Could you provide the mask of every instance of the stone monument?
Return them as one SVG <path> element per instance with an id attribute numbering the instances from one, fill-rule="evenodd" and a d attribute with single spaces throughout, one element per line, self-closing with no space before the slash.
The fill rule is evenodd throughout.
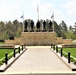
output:
<path id="1" fill-rule="evenodd" d="M 36 28 L 34 28 L 34 22 L 33 20 L 30 20 L 30 22 L 27 22 L 26 19 L 24 23 L 25 27 L 25 31 L 23 33 L 22 31 L 21 38 L 20 39 L 22 44 L 31 45 L 50 45 L 51 43 L 55 43 L 56 39 L 56 35 L 55 32 L 52 32 L 53 28 L 52 30 L 52 24 L 51 20 L 47 22 L 44 20 L 42 23 L 38 20 L 35 26 Z M 28 27 L 29 30 L 27 30 Z M 35 31 L 34 29 L 35 29 L 37 30 Z M 42 25 L 43 25 L 43 26 L 42 27 Z"/>

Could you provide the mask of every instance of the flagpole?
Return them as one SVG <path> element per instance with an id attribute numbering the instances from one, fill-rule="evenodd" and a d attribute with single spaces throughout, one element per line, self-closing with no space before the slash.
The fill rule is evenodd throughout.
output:
<path id="1" fill-rule="evenodd" d="M 37 9 L 38 21 L 39 19 L 39 5 L 38 3 Z"/>
<path id="2" fill-rule="evenodd" d="M 53 33 L 54 31 L 54 10 L 53 12 Z"/>
<path id="3" fill-rule="evenodd" d="M 24 11 L 23 13 L 23 33 L 24 31 Z"/>

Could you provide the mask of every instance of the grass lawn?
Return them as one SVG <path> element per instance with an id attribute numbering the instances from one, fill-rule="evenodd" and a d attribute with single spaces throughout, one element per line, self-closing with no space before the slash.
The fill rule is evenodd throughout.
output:
<path id="1" fill-rule="evenodd" d="M 0 44 L 5 44 L 5 42 L 0 42 Z"/>
<path id="2" fill-rule="evenodd" d="M 63 53 L 63 56 L 67 58 L 68 60 L 68 53 L 69 51 L 71 55 L 70 58 L 72 63 L 76 65 L 76 48 L 64 48 L 62 49 Z M 58 49 L 59 53 L 61 52 L 61 48 Z"/>
<path id="3" fill-rule="evenodd" d="M 13 52 L 13 49 L 0 49 L 0 65 L 4 64 L 2 63 L 4 62 L 1 62 L 5 60 L 4 56 L 5 58 L 5 54 L 7 51 L 8 55 Z M 10 59 L 12 55 L 10 55 L 9 58 Z"/>
<path id="4" fill-rule="evenodd" d="M 4 57 L 6 52 L 9 54 L 9 53 L 13 52 L 13 49 L 0 49 L 0 59 Z"/>
<path id="5" fill-rule="evenodd" d="M 76 58 L 76 48 L 63 48 L 63 51 L 67 53 L 70 52 L 72 56 Z"/>
<path id="6" fill-rule="evenodd" d="M 13 49 L 0 49 L 0 64 L 1 66 L 4 62 L 2 61 L 5 61 L 5 54 L 7 51 L 8 55 L 8 61 L 13 55 L 13 50 L 15 49 L 11 48 Z M 18 53 L 18 51 L 20 50 L 16 49 L 16 53 Z M 22 50 L 22 49 L 23 48 L 19 49 Z"/>

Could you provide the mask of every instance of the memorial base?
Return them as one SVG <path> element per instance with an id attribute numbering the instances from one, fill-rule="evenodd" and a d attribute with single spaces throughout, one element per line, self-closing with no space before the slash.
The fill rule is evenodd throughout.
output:
<path id="1" fill-rule="evenodd" d="M 49 32 L 52 32 L 54 30 L 50 29 Z"/>
<path id="2" fill-rule="evenodd" d="M 28 32 L 28 30 L 24 30 L 24 32 Z"/>
<path id="3" fill-rule="evenodd" d="M 36 32 L 41 32 L 41 30 L 36 30 Z"/>
<path id="4" fill-rule="evenodd" d="M 54 32 L 22 32 L 21 36 L 21 40 L 20 38 L 22 44 L 30 45 L 34 46 L 33 45 L 35 46 L 36 45 L 50 45 L 52 43 L 56 43 L 56 33 Z"/>
<path id="5" fill-rule="evenodd" d="M 54 32 L 22 32 L 20 37 L 17 38 L 16 36 L 14 40 L 5 40 L 5 44 L 9 44 L 20 45 L 26 44 L 28 46 L 40 46 L 38 45 L 43 46 L 45 45 L 46 47 L 46 45 L 57 44 L 72 44 L 72 39 L 64 39 L 61 37 L 56 37 L 56 33 Z"/>
<path id="6" fill-rule="evenodd" d="M 47 32 L 46 28 L 45 30 L 42 30 L 42 32 Z"/>
<path id="7" fill-rule="evenodd" d="M 30 30 L 30 32 L 34 32 L 34 30 Z"/>

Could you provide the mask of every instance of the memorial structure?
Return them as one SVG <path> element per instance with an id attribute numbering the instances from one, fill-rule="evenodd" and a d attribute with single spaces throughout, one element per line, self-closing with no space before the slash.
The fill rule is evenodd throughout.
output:
<path id="1" fill-rule="evenodd" d="M 28 21 L 25 20 L 24 23 L 24 32 L 36 32 L 34 31 L 39 32 L 52 32 L 53 30 L 53 28 L 51 20 L 48 22 L 48 25 L 45 20 L 44 20 L 42 24 L 41 24 L 39 20 L 37 21 L 36 25 L 34 25 L 34 21 L 32 20 L 31 19 L 30 25 L 29 27 Z M 37 30 L 34 30 L 34 26 L 35 28 Z M 28 30 L 29 28 L 30 30 L 31 31 Z"/>
<path id="2" fill-rule="evenodd" d="M 25 31 L 21 33 L 21 37 L 20 40 L 22 41 L 21 44 L 32 45 L 51 45 L 49 44 L 54 43 L 55 45 L 56 41 L 56 36 L 55 32 L 51 31 L 54 30 L 52 28 L 52 24 L 51 19 L 48 23 L 48 24 L 47 26 L 45 19 L 42 24 L 41 24 L 39 20 L 37 21 L 36 25 L 34 25 L 34 21 L 32 20 L 31 20 L 29 28 L 30 27 L 29 29 L 31 30 L 28 32 L 27 27 L 28 26 L 28 22 L 26 20 L 25 23 L 25 28 L 24 26 L 25 30 L 24 28 Z M 35 28 L 37 30 L 34 30 L 34 26 Z M 42 25 L 43 25 L 43 26 L 42 27 Z M 43 28 L 40 28 L 41 27 Z M 47 28 L 48 28 L 48 29 L 47 30 Z M 42 29 L 42 30 L 41 31 L 41 29 Z"/>
<path id="3" fill-rule="evenodd" d="M 52 32 L 53 28 L 52 30 L 52 22 L 50 21 L 48 21 L 48 25 L 44 19 L 43 23 L 40 23 L 39 19 L 36 24 L 37 25 L 35 25 L 33 20 L 32 20 L 28 23 L 29 22 L 25 20 L 24 23 L 24 31 L 22 32 L 20 37 L 19 38 L 15 38 L 15 39 L 11 41 L 8 40 L 5 42 L 9 43 L 9 42 L 13 44 L 21 44 L 22 45 L 23 44 L 35 46 L 33 45 L 41 45 L 39 46 L 44 45 L 49 45 L 53 43 L 54 44 L 56 44 L 56 34 L 53 30 Z M 28 29 L 28 27 L 29 27 L 29 28 Z M 43 28 L 40 28 L 41 27 Z M 28 30 L 29 29 L 31 30 Z"/>

